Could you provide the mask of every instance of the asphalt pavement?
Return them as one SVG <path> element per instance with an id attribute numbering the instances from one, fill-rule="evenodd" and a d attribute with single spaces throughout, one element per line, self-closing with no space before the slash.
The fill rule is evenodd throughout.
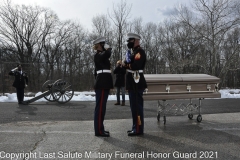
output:
<path id="1" fill-rule="evenodd" d="M 201 114 L 203 119 L 200 123 L 196 121 L 196 113 L 191 121 L 186 114 L 180 114 L 174 115 L 175 111 L 167 113 L 167 120 L 164 126 L 161 116 L 160 122 L 157 121 L 157 105 L 156 101 L 146 101 L 144 104 L 145 110 L 145 131 L 144 135 L 136 137 L 128 137 L 126 131 L 131 128 L 132 121 L 128 102 L 126 102 L 127 106 L 114 106 L 114 102 L 109 101 L 107 107 L 106 119 L 104 122 L 106 130 L 110 131 L 110 137 L 95 137 L 93 129 L 93 116 L 94 102 L 70 102 L 65 104 L 61 104 L 44 102 L 38 102 L 25 106 L 19 106 L 15 103 L 0 103 L 0 159 L 93 159 L 168 159 L 172 160 L 179 159 L 207 159 L 230 160 L 239 159 L 240 155 L 240 99 L 207 99 L 202 102 Z M 188 104 L 188 101 L 177 100 L 168 102 L 174 105 Z M 198 104 L 198 100 L 193 103 Z"/>

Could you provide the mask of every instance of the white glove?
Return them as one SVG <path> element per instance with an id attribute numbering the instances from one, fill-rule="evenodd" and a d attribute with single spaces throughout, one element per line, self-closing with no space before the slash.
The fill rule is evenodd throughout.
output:
<path id="1" fill-rule="evenodd" d="M 28 87 L 27 83 L 25 86 L 26 87 Z"/>
<path id="2" fill-rule="evenodd" d="M 106 50 L 111 47 L 107 44 L 104 44 L 104 47 Z"/>
<path id="3" fill-rule="evenodd" d="M 18 67 L 15 68 L 11 70 L 12 72 L 18 69 Z"/>
<path id="4" fill-rule="evenodd" d="M 125 61 L 122 61 L 122 66 L 123 66 L 127 65 L 123 62 Z"/>

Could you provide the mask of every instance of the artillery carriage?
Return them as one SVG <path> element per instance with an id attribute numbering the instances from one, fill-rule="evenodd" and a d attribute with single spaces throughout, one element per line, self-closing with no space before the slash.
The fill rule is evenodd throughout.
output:
<path id="1" fill-rule="evenodd" d="M 65 81 L 65 80 L 60 79 L 56 81 L 51 80 L 47 80 L 42 86 L 42 94 L 39 95 L 31 99 L 24 101 L 23 100 L 23 104 L 28 104 L 36 101 L 42 98 L 45 98 L 47 101 L 52 102 L 64 103 L 69 102 L 72 98 L 74 94 L 74 89 L 73 91 L 72 85 Z"/>

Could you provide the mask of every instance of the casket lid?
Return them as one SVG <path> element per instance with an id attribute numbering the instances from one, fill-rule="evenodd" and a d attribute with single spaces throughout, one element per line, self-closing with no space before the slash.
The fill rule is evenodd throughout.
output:
<path id="1" fill-rule="evenodd" d="M 146 80 L 147 83 L 166 82 L 218 82 L 216 83 L 220 82 L 220 79 L 214 76 L 209 75 L 205 74 L 144 74 L 144 76 Z"/>

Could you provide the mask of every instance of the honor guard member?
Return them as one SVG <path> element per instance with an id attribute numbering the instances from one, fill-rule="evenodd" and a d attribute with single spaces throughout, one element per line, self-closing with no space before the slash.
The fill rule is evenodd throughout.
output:
<path id="1" fill-rule="evenodd" d="M 133 122 L 132 129 L 127 132 L 129 137 L 130 136 L 134 136 L 141 135 L 144 133 L 144 124 L 143 103 L 144 105 L 143 98 L 143 93 L 144 91 L 147 87 L 146 81 L 143 72 L 145 67 L 146 61 L 146 56 L 145 52 L 140 46 L 140 39 L 141 39 L 140 35 L 133 33 L 128 33 L 127 36 L 127 46 L 129 50 L 128 51 L 126 55 L 125 66 L 127 68 L 126 83 L 126 90 L 127 88 L 129 94 L 129 98 L 132 115 L 132 120 Z"/>
<path id="2" fill-rule="evenodd" d="M 22 68 L 20 64 L 18 64 L 16 68 L 12 69 L 9 73 L 9 75 L 14 76 L 15 78 L 14 82 L 13 83 L 13 87 L 17 88 L 16 89 L 17 94 L 18 104 L 22 104 L 22 103 L 24 99 L 24 88 L 28 86 L 28 77 L 26 72 L 22 71 Z"/>
<path id="3" fill-rule="evenodd" d="M 95 70 L 95 82 L 94 87 L 96 95 L 96 103 L 94 115 L 94 124 L 95 136 L 109 137 L 110 135 L 109 131 L 105 131 L 104 124 L 103 125 L 106 110 L 106 106 L 109 93 L 110 89 L 114 88 L 113 87 L 113 81 L 110 68 L 111 68 L 110 60 L 109 59 L 111 55 L 111 49 L 108 44 L 105 44 L 105 39 L 106 38 L 102 37 L 93 41 L 93 47 L 95 51 L 96 52 L 94 56 Z"/>

